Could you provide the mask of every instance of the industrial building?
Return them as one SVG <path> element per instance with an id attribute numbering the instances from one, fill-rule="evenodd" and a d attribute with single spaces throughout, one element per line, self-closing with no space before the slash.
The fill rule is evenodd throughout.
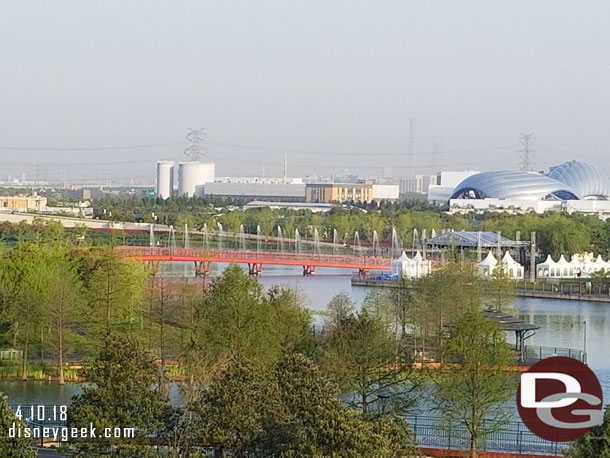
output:
<path id="1" fill-rule="evenodd" d="M 158 161 L 157 164 L 156 191 L 157 196 L 163 199 L 167 199 L 172 195 L 174 187 L 174 161 Z"/>
<path id="2" fill-rule="evenodd" d="M 282 200 L 294 202 L 301 202 L 305 200 L 305 184 L 299 181 L 293 182 L 250 181 L 238 182 L 230 182 L 216 182 L 204 184 L 203 192 L 206 196 L 210 195 L 217 196 L 240 198 L 260 199 L 271 200 Z"/>
<path id="3" fill-rule="evenodd" d="M 196 161 L 191 161 L 187 162 L 180 162 L 178 165 L 178 195 L 191 197 L 204 195 L 204 186 L 208 183 L 213 183 L 215 179 L 215 164 Z"/>

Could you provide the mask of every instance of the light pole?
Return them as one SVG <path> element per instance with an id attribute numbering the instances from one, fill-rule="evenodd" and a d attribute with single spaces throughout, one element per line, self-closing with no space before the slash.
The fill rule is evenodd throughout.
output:
<path id="1" fill-rule="evenodd" d="M 587 320 L 583 321 L 584 328 L 583 345 L 583 361 L 586 365 L 587 363 Z"/>

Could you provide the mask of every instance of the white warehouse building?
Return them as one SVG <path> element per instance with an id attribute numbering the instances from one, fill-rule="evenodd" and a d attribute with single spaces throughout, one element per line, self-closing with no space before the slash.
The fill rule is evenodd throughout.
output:
<path id="1" fill-rule="evenodd" d="M 376 201 L 387 200 L 397 200 L 399 197 L 400 189 L 399 185 L 391 184 L 372 184 L 372 199 Z"/>
<path id="2" fill-rule="evenodd" d="M 205 195 L 211 195 L 227 197 L 263 199 L 275 199 L 293 201 L 305 201 L 305 184 L 301 182 L 293 182 L 289 183 L 279 182 L 264 182 L 250 181 L 248 182 L 221 182 L 207 183 L 204 188 Z"/>

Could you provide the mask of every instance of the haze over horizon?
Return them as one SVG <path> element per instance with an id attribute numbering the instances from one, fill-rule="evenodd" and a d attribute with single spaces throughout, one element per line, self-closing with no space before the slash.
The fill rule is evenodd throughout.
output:
<path id="1" fill-rule="evenodd" d="M 208 134 L 208 160 L 217 163 L 217 176 L 247 175 L 280 175 L 286 152 L 291 175 L 346 173 L 382 176 L 384 167 L 392 167 L 394 176 L 412 176 L 408 151 L 410 118 L 417 118 L 417 173 L 443 169 L 517 169 L 520 132 L 536 132 L 536 171 L 572 158 L 590 162 L 607 171 L 610 110 L 609 2 L 595 0 L 580 4 L 565 0 L 493 2 L 480 0 L 446 1 L 279 1 L 115 1 L 96 2 L 29 0 L 3 3 L 0 19 L 0 102 L 0 180 L 10 173 L 58 179 L 77 177 L 153 182 L 155 162 L 160 159 L 182 160 L 187 128 L 205 128 Z M 432 155 L 433 137 L 442 137 L 443 153 Z M 100 150 L 90 148 L 165 144 L 163 146 Z"/>

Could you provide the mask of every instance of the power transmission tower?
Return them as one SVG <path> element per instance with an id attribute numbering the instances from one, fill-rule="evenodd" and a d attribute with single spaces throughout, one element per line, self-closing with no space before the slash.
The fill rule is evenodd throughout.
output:
<path id="1" fill-rule="evenodd" d="M 188 157 L 193 161 L 197 161 L 201 159 L 206 155 L 208 150 L 203 144 L 207 136 L 204 128 L 196 130 L 194 129 L 190 129 L 186 136 L 186 138 L 191 144 L 185 149 L 184 154 Z"/>
<path id="2" fill-rule="evenodd" d="M 533 158 L 535 151 L 531 147 L 535 141 L 535 137 L 533 133 L 525 134 L 522 133 L 519 139 L 523 147 L 519 151 L 519 156 L 521 160 L 518 164 L 521 170 L 526 172 L 533 171 Z"/>

